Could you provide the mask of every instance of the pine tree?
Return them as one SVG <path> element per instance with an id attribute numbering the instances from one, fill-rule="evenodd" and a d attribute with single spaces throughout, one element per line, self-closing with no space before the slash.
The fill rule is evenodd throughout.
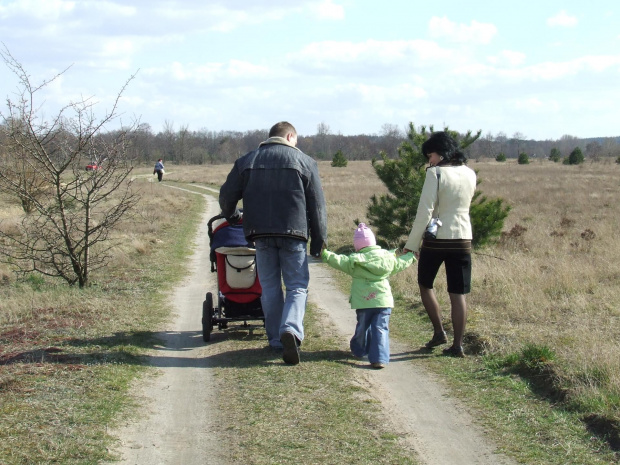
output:
<path id="1" fill-rule="evenodd" d="M 348 161 L 340 149 L 334 155 L 331 164 L 332 167 L 346 167 L 348 163 Z"/>
<path id="2" fill-rule="evenodd" d="M 518 157 L 518 164 L 522 165 L 525 164 L 529 164 L 529 157 L 526 152 L 521 152 Z"/>
<path id="3" fill-rule="evenodd" d="M 576 147 L 570 154 L 568 158 L 568 164 L 571 165 L 577 165 L 583 163 L 585 159 L 583 154 L 580 148 Z"/>
<path id="4" fill-rule="evenodd" d="M 555 147 L 551 149 L 549 159 L 554 162 L 559 162 L 561 159 L 561 153 L 559 149 Z"/>
<path id="5" fill-rule="evenodd" d="M 402 246 L 404 236 L 408 235 L 415 216 L 426 174 L 425 166 L 427 162 L 421 150 L 422 144 L 434 130 L 430 125 L 428 133 L 425 126 L 421 126 L 419 132 L 411 122 L 406 141 L 398 148 L 398 159 L 389 159 L 385 153 L 381 153 L 381 163 L 373 158 L 372 166 L 380 179 L 388 189 L 388 193 L 380 196 L 373 195 L 367 210 L 368 221 L 376 230 L 378 238 L 389 247 Z M 510 207 L 503 204 L 503 200 L 499 198 L 491 201 L 476 191 L 470 212 L 474 237 L 473 244 L 479 246 L 486 244 L 499 236 Z M 464 150 L 480 137 L 481 130 L 474 136 L 470 130 L 461 138 L 457 132 L 443 129 L 458 141 L 460 138 L 460 147 Z"/>

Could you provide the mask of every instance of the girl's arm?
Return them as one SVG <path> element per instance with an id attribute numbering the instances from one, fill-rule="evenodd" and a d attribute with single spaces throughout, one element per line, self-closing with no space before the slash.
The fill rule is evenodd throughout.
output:
<path id="1" fill-rule="evenodd" d="M 393 275 L 407 268 L 413 264 L 416 260 L 416 258 L 412 252 L 407 253 L 396 257 L 395 263 L 391 275 Z"/>
<path id="2" fill-rule="evenodd" d="M 354 263 L 349 256 L 345 255 L 341 255 L 331 252 L 326 249 L 324 249 L 321 256 L 322 260 L 330 266 L 351 275 L 353 269 Z"/>

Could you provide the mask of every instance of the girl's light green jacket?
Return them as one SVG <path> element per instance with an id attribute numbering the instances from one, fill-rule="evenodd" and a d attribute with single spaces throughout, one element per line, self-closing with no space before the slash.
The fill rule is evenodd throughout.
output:
<path id="1" fill-rule="evenodd" d="M 413 253 L 408 253 L 398 257 L 393 252 L 383 249 L 379 246 L 368 246 L 350 255 L 339 255 L 324 249 L 322 253 L 322 260 L 333 268 L 343 271 L 352 277 L 351 293 L 350 300 L 351 308 L 357 309 L 370 308 L 392 308 L 394 304 L 392 293 L 388 278 L 410 266 L 415 260 Z"/>

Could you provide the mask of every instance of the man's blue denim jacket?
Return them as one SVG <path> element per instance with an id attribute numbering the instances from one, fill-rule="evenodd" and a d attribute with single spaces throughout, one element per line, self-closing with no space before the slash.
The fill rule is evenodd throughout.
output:
<path id="1" fill-rule="evenodd" d="M 310 254 L 319 257 L 323 243 L 327 241 L 327 219 L 325 202 L 317 164 L 313 159 L 296 148 L 282 143 L 273 142 L 269 139 L 253 151 L 238 159 L 220 190 L 219 201 L 222 213 L 227 218 L 234 217 L 238 200 L 243 199 L 243 227 L 246 238 L 251 241 L 258 237 L 279 236 L 298 238 L 305 241 L 310 240 Z"/>

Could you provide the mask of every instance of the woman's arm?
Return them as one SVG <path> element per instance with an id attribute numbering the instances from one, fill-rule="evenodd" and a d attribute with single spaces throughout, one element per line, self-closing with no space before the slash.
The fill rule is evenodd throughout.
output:
<path id="1" fill-rule="evenodd" d="M 433 167 L 426 170 L 426 176 L 419 202 L 415 219 L 407 241 L 403 249 L 407 251 L 419 252 L 420 247 L 423 235 L 427 225 L 432 217 L 437 201 L 437 195 L 439 179 L 437 175 L 438 167 Z"/>

